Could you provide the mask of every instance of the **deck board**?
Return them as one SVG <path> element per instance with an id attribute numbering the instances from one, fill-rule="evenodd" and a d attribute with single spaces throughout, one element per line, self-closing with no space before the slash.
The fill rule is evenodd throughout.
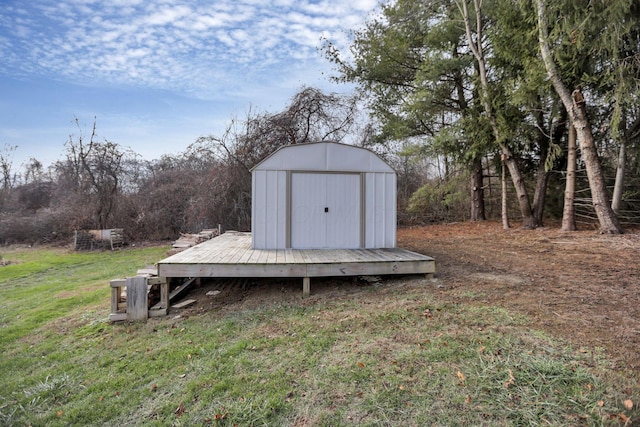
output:
<path id="1" fill-rule="evenodd" d="M 295 249 L 273 250 L 255 250 L 251 248 L 251 233 L 229 232 L 209 240 L 164 259 L 158 262 L 158 274 L 162 277 L 308 277 L 407 274 L 435 274 L 435 260 L 425 255 L 398 248 L 374 249 L 321 249 L 299 250 Z"/>

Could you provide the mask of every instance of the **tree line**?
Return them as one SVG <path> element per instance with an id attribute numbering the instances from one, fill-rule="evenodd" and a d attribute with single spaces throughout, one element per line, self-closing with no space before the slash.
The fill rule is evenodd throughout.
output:
<path id="1" fill-rule="evenodd" d="M 226 229 L 249 230 L 251 225 L 251 170 L 257 163 L 283 145 L 329 140 L 362 145 L 358 138 L 367 138 L 367 127 L 361 128 L 360 112 L 356 96 L 325 93 L 315 88 L 303 87 L 291 100 L 283 111 L 275 113 L 247 111 L 246 117 L 233 119 L 222 134 L 201 137 L 179 155 L 168 155 L 149 161 L 121 145 L 98 136 L 97 119 L 89 131 L 82 129 L 76 118 L 77 132 L 66 141 L 63 158 L 47 168 L 33 157 L 18 172 L 12 163 L 12 146 L 0 151 L 0 244 L 26 242 L 30 243 L 68 240 L 75 230 L 90 229 L 123 228 L 128 240 L 150 240 L 173 239 L 186 232 L 195 232 L 220 225 Z"/>
<path id="2" fill-rule="evenodd" d="M 544 0 L 396 0 L 380 6 L 379 13 L 353 34 L 349 52 L 341 52 L 327 39 L 322 50 L 336 68 L 335 80 L 356 85 L 352 95 L 339 95 L 304 86 L 280 113 L 247 111 L 246 117 L 233 119 L 222 134 L 201 137 L 182 153 L 149 161 L 115 143 L 98 137 L 96 122 L 91 130 L 80 129 L 66 141 L 64 158 L 47 168 L 33 158 L 17 172 L 11 163 L 12 146 L 0 152 L 0 243 L 49 241 L 67 238 L 74 229 L 123 227 L 130 239 L 175 239 L 179 234 L 222 225 L 226 229 L 250 230 L 251 168 L 282 145 L 331 140 L 370 148 L 388 161 L 398 173 L 398 210 L 401 223 L 414 223 L 501 218 L 505 229 L 515 220 L 528 229 L 542 226 L 546 220 L 557 219 L 564 230 L 576 229 L 576 219 L 596 224 L 603 233 L 621 233 L 625 224 L 637 224 L 640 216 L 640 4 L 635 0 L 558 0 L 550 3 Z"/>
<path id="3" fill-rule="evenodd" d="M 494 162 L 490 170 L 507 170 L 515 193 L 519 214 L 524 227 L 534 228 L 542 225 L 552 171 L 560 171 L 566 184 L 563 230 L 573 230 L 572 189 L 577 170 L 584 170 L 594 211 L 601 230 L 608 233 L 623 232 L 617 215 L 623 206 L 626 171 L 638 169 L 637 144 L 640 127 L 640 4 L 635 0 L 590 1 L 570 0 L 429 0 L 420 2 L 398 0 L 382 6 L 380 14 L 362 29 L 354 32 L 350 55 L 339 51 L 327 40 L 325 51 L 338 68 L 337 80 L 355 83 L 367 96 L 379 129 L 380 141 L 414 138 L 421 149 L 467 171 L 472 178 L 473 199 L 471 219 L 484 219 L 484 193 L 487 162 Z M 611 204 L 607 179 L 606 168 L 618 169 Z M 503 200 L 503 224 L 509 227 L 508 200 Z"/>

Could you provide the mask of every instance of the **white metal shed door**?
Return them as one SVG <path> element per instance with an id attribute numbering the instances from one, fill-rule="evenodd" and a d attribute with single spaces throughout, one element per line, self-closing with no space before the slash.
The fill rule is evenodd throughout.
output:
<path id="1" fill-rule="evenodd" d="M 361 215 L 360 174 L 292 173 L 291 180 L 291 248 L 360 248 L 361 225 L 360 221 Z"/>

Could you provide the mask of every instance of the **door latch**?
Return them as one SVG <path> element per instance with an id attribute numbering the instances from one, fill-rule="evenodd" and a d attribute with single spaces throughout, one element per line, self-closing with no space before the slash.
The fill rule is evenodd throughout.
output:
<path id="1" fill-rule="evenodd" d="M 324 210 L 325 213 L 329 212 L 329 208 L 327 207 L 325 207 Z"/>

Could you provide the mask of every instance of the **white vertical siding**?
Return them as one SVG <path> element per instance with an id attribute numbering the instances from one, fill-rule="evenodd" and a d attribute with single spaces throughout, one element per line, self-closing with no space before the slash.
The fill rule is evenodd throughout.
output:
<path id="1" fill-rule="evenodd" d="M 252 231 L 253 247 L 257 249 L 269 249 L 282 248 L 286 247 L 287 204 L 286 171 L 255 170 L 252 177 Z"/>
<path id="2" fill-rule="evenodd" d="M 386 224 L 385 239 L 385 245 L 382 247 L 389 248 L 396 248 L 397 218 L 397 177 L 395 173 L 390 174 L 385 174 L 386 178 L 385 182 L 386 188 L 385 192 L 387 199 L 387 207 L 385 223 Z"/>
<path id="3" fill-rule="evenodd" d="M 396 181 L 395 174 L 387 173 L 367 173 L 365 181 L 366 194 L 365 199 L 365 248 L 391 248 L 396 246 Z"/>

